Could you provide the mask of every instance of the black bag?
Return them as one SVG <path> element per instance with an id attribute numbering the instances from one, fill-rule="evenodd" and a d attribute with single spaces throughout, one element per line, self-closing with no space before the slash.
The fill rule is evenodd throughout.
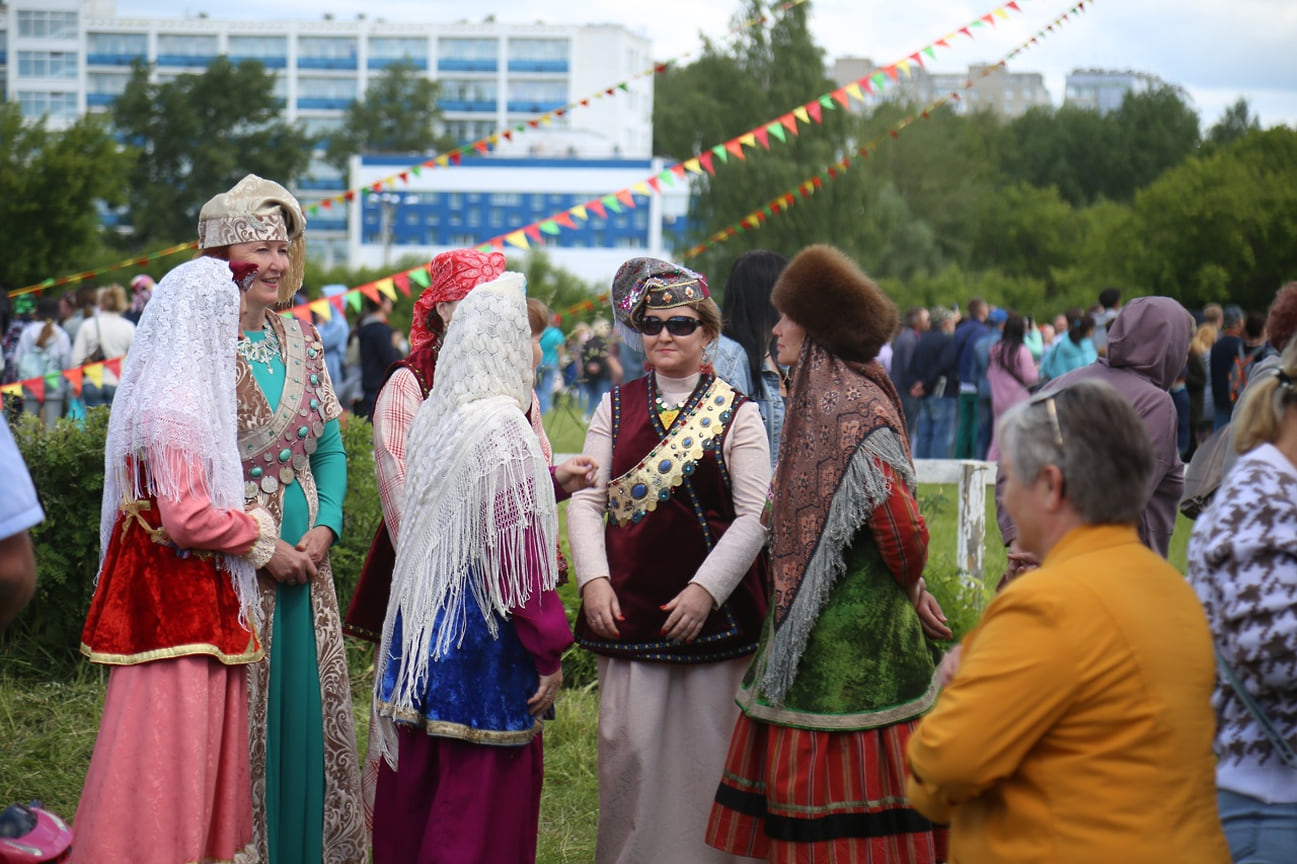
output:
<path id="1" fill-rule="evenodd" d="M 1180 513 L 1193 520 L 1208 507 L 1222 480 L 1223 467 L 1230 438 L 1228 424 L 1214 432 L 1198 446 L 1184 472 L 1184 492 L 1179 505 Z"/>

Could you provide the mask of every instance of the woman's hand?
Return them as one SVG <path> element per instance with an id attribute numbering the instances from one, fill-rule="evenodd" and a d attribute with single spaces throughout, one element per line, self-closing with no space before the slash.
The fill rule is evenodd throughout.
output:
<path id="1" fill-rule="evenodd" d="M 699 634 L 714 605 L 714 599 L 706 589 L 696 583 L 690 583 L 670 601 L 659 608 L 670 613 L 662 629 L 662 635 L 671 640 L 690 642 Z"/>
<path id="2" fill-rule="evenodd" d="M 321 525 L 309 530 L 304 534 L 296 545 L 296 549 L 307 554 L 315 566 L 322 564 L 335 538 L 331 528 Z"/>
<path id="3" fill-rule="evenodd" d="M 1039 567 L 1039 559 L 1034 555 L 1021 549 L 1015 540 L 1011 543 L 1007 555 L 1007 564 L 1005 573 L 996 588 L 997 592 L 1001 590 L 1011 582 L 1023 574 Z"/>
<path id="4" fill-rule="evenodd" d="M 621 612 L 618 600 L 608 577 L 598 577 L 586 583 L 582 590 L 587 622 L 598 636 L 608 639 L 619 639 L 620 633 L 615 622 L 625 620 Z"/>
<path id="5" fill-rule="evenodd" d="M 570 494 L 594 485 L 598 467 L 597 461 L 587 455 L 576 455 L 555 466 L 555 479 L 563 490 Z"/>
<path id="6" fill-rule="evenodd" d="M 955 645 L 942 659 L 935 673 L 936 684 L 943 688 L 950 684 L 958 670 L 962 654 L 962 645 Z"/>
<path id="7" fill-rule="evenodd" d="M 287 584 L 304 584 L 315 577 L 318 568 L 307 553 L 290 545 L 286 541 L 278 539 L 274 553 L 264 568 L 275 581 Z"/>
<path id="8" fill-rule="evenodd" d="M 931 638 L 944 639 L 949 639 L 953 637 L 953 633 L 946 624 L 947 619 L 935 597 L 927 591 L 925 581 L 921 577 L 907 590 L 907 594 L 919 617 L 923 631 Z"/>
<path id="9" fill-rule="evenodd" d="M 540 676 L 538 688 L 535 694 L 529 698 L 527 705 L 532 716 L 540 716 L 553 706 L 562 685 L 563 676 L 561 669 L 549 675 Z"/>

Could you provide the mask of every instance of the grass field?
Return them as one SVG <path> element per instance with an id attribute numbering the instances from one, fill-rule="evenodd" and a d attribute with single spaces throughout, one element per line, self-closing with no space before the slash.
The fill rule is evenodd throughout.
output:
<path id="1" fill-rule="evenodd" d="M 95 739 L 107 669 L 83 663 L 69 680 L 48 681 L 39 669 L 6 660 L 0 672 L 0 806 L 40 797 L 53 812 L 72 818 Z M 589 655 L 574 647 L 565 658 L 566 688 L 557 705 L 557 719 L 547 726 L 545 737 L 546 782 L 542 805 L 538 860 L 542 864 L 585 864 L 593 859 L 597 804 L 595 751 L 598 698 Z M 957 635 L 973 625 L 990 595 L 989 588 L 957 573 L 954 568 L 956 497 L 953 486 L 920 488 L 920 504 L 931 531 L 930 559 L 926 579 L 946 610 Z M 360 751 L 364 753 L 372 682 L 371 651 L 351 648 L 355 709 Z M 579 452 L 585 431 L 578 414 L 561 406 L 546 421 L 555 452 Z M 1004 568 L 1005 558 L 994 517 L 993 501 L 988 500 L 985 580 L 993 585 Z M 1191 523 L 1181 517 L 1172 544 L 1170 561 L 1183 571 Z M 570 584 L 560 591 L 571 611 L 577 603 L 574 588 Z"/>

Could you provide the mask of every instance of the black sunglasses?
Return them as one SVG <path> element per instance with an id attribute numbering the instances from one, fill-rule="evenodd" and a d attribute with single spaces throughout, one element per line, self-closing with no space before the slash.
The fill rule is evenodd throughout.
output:
<path id="1" fill-rule="evenodd" d="M 645 335 L 655 336 L 660 334 L 664 326 L 671 335 L 682 337 L 692 335 L 702 324 L 701 319 L 684 316 L 674 316 L 664 320 L 658 318 L 648 317 L 641 320 L 639 328 L 640 332 Z"/>

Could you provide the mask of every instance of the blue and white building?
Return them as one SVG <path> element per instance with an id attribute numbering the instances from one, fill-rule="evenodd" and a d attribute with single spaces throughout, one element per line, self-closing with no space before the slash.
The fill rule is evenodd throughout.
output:
<path id="1" fill-rule="evenodd" d="M 1097 111 L 1104 116 L 1120 108 L 1127 93 L 1145 93 L 1163 85 L 1162 80 L 1155 75 L 1127 70 L 1118 71 L 1097 69 L 1077 69 L 1066 75 L 1065 92 L 1065 105 Z"/>

